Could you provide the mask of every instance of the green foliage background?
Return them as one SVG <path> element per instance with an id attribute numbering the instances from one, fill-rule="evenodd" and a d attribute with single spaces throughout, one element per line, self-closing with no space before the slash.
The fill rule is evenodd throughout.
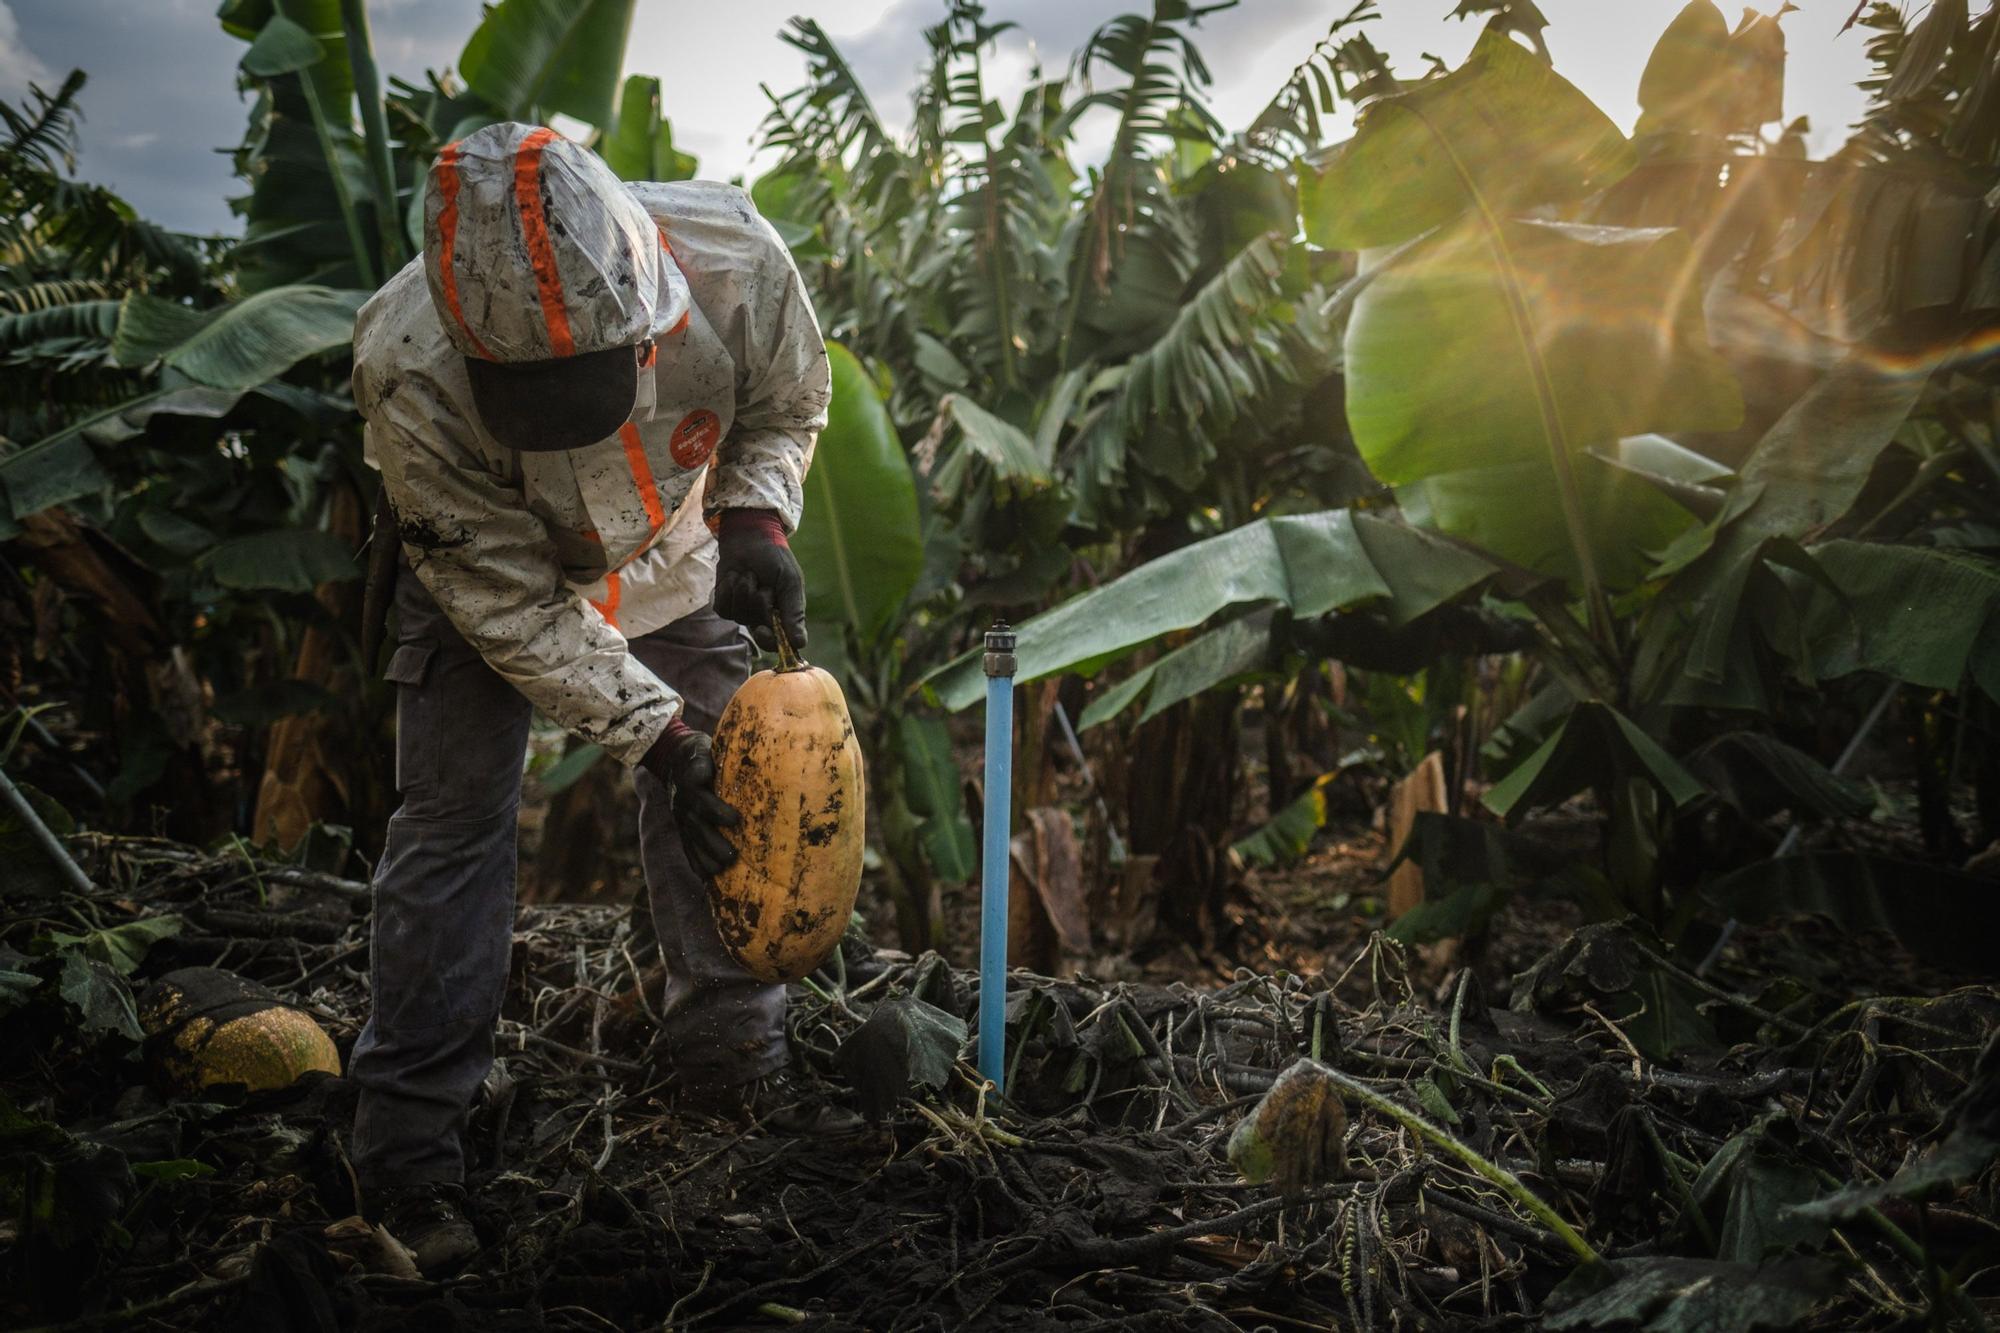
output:
<path id="1" fill-rule="evenodd" d="M 1174 856 L 1162 827 L 1188 825 L 1260 862 L 1298 854 L 1327 813 L 1326 785 L 1356 762 L 1393 777 L 1444 739 L 1454 707 L 1484 717 L 1453 775 L 1507 820 L 1587 792 L 1603 824 L 1598 860 L 1550 877 L 1496 854 L 1469 873 L 1433 840 L 1429 902 L 1404 929 L 1465 929 L 1506 891 L 1543 889 L 1683 928 L 1703 897 L 1785 892 L 1867 913 L 1876 877 L 1800 859 L 1745 880 L 1771 838 L 1715 865 L 1689 858 L 1700 821 L 1826 818 L 1836 756 L 1886 684 L 1917 747 L 1933 870 L 2000 836 L 1994 705 L 2000 689 L 2000 455 L 1989 339 L 2000 282 L 1996 13 L 1937 5 L 1913 29 L 1882 3 L 1860 14 L 1877 70 L 1868 115 L 1825 162 L 1784 122 L 1781 20 L 1690 3 L 1654 48 L 1629 138 L 1550 66 L 1532 3 L 1462 4 L 1487 29 L 1461 66 L 1408 79 L 1368 40 L 1371 0 L 1342 13 L 1255 118 L 1233 130 L 1210 112 L 1199 6 L 1171 0 L 1113 19 L 1009 106 L 993 97 L 988 62 L 1006 23 L 952 0 L 932 26 L 909 133 L 892 134 L 827 32 L 807 18 L 786 27 L 805 79 L 772 99 L 764 137 L 781 161 L 750 189 L 806 273 L 834 353 L 837 399 L 797 542 L 810 578 L 815 653 L 842 675 L 869 750 L 882 866 L 911 944 L 935 940 L 937 889 L 972 875 L 972 838 L 944 713 L 977 697 L 976 634 L 996 612 L 1021 622 L 1022 678 L 1070 677 L 1056 700 L 1114 773 L 1163 737 L 1194 735 L 1216 770 L 1117 793 L 1135 852 Z M 655 78 L 619 79 L 632 0 L 505 0 L 489 9 L 452 71 L 410 84 L 376 67 L 362 0 L 228 0 L 219 16 L 251 98 L 233 243 L 168 235 L 72 172 L 80 73 L 8 111 L 0 161 L 0 535 L 11 580 L 8 673 L 68 707 L 86 752 L 41 747 L 89 818 L 160 825 L 191 838 L 263 832 L 257 778 L 275 729 L 304 716 L 346 744 L 319 746 L 311 814 L 369 837 L 391 799 L 374 758 L 385 702 L 355 650 L 357 550 L 374 492 L 345 383 L 352 311 L 419 246 L 420 179 L 438 146 L 492 120 L 569 116 L 626 179 L 687 177 Z M 1263 717 L 1270 831 L 1253 834 L 1235 718 Z M 1114 124 L 1103 162 L 1074 158 L 1075 126 L 1092 112 Z M 1028 787 L 1046 786 L 1052 730 L 1023 732 Z M 1358 712 L 1327 692 L 1332 661 L 1364 680 Z M 1309 713 L 1364 737 L 1364 751 L 1331 750 Z M 1705 745 L 1742 734 L 1722 777 Z M 1971 787 L 1970 838 L 1950 804 Z"/>

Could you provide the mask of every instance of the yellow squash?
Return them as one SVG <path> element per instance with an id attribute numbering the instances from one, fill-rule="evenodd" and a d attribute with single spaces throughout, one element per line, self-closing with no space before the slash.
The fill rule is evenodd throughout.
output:
<path id="1" fill-rule="evenodd" d="M 191 1096 L 216 1085 L 241 1084 L 253 1093 L 286 1088 L 312 1071 L 338 1076 L 341 1062 L 333 1042 L 315 1020 L 254 982 L 214 968 L 187 968 L 165 974 L 139 997 L 138 1008 L 150 1063 L 161 1084 L 172 1094 Z"/>
<path id="2" fill-rule="evenodd" d="M 742 825 L 731 834 L 739 853 L 737 861 L 710 883 L 711 899 L 724 945 L 752 974 L 775 983 L 796 980 L 820 965 L 838 945 L 852 914 L 863 864 L 865 794 L 860 752 L 843 694 L 831 674 L 796 661 L 785 647 L 779 669 L 757 673 L 740 688 L 724 710 L 715 733 L 716 791 L 742 815 Z"/>

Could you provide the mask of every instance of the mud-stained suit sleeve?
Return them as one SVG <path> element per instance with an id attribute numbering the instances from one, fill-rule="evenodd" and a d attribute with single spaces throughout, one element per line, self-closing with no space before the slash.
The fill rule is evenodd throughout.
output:
<path id="1" fill-rule="evenodd" d="M 825 426 L 831 391 L 828 358 L 808 292 L 786 246 L 768 222 L 753 214 L 731 239 L 744 248 L 726 267 L 736 288 L 721 301 L 718 330 L 738 366 L 735 424 L 715 454 L 713 484 L 704 505 L 708 513 L 735 508 L 775 510 L 788 529 L 795 529 L 801 517 L 804 482 L 819 431 Z"/>
<path id="2" fill-rule="evenodd" d="M 367 423 L 368 442 L 398 516 L 405 557 L 451 622 L 484 659 L 539 710 L 569 732 L 601 746 L 626 765 L 635 765 L 683 707 L 680 696 L 629 653 L 625 637 L 564 582 L 554 545 L 541 519 L 529 509 L 519 485 L 494 472 L 450 424 L 448 412 L 422 413 L 419 403 L 445 398 L 410 376 L 388 400 L 376 403 Z"/>

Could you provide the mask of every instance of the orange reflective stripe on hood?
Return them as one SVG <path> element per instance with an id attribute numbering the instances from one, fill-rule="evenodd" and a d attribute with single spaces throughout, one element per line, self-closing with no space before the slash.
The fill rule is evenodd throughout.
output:
<path id="1" fill-rule="evenodd" d="M 455 247 L 459 216 L 458 199 L 460 180 L 458 171 L 459 145 L 454 142 L 442 148 L 438 159 L 439 189 L 442 205 L 438 221 L 440 244 L 438 262 L 440 283 L 449 311 L 474 348 L 487 360 L 493 358 L 470 328 L 461 309 L 454 266 Z"/>
<path id="2" fill-rule="evenodd" d="M 517 151 L 515 162 L 515 192 L 523 233 L 537 285 L 539 300 L 547 327 L 552 353 L 556 358 L 574 355 L 575 347 L 564 302 L 561 279 L 541 199 L 540 172 L 543 149 L 556 137 L 554 130 L 539 128 L 525 136 Z"/>

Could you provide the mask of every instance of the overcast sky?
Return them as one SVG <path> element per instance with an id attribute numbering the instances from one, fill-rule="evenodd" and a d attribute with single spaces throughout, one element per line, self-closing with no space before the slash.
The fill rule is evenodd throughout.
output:
<path id="1" fill-rule="evenodd" d="M 234 69 L 245 47 L 219 30 L 215 0 L 0 0 L 0 98 L 19 99 L 31 80 L 51 87 L 73 66 L 86 70 L 81 176 L 116 188 L 152 220 L 186 231 L 234 231 L 224 199 L 241 191 L 226 154 L 241 138 L 249 105 L 235 91 Z M 806 11 L 836 37 L 885 119 L 901 128 L 924 51 L 920 30 L 943 14 L 942 0 L 640 0 L 628 48 L 628 72 L 658 74 L 680 146 L 699 155 L 704 176 L 725 179 L 758 169 L 751 143 L 767 105 L 759 84 L 783 92 L 801 81 L 804 61 L 777 36 L 789 15 Z M 1211 102 L 1224 125 L 1237 129 L 1258 111 L 1351 0 L 1247 0 L 1203 22 L 1198 40 L 1217 79 Z M 1683 0 L 1540 0 L 1557 67 L 1628 131 L 1637 113 L 1636 88 L 1646 55 Z M 1866 69 L 1861 32 L 1837 33 L 1855 0 L 1799 0 L 1801 9 L 1785 18 L 1789 50 L 1786 116 L 1810 115 L 1816 153 L 1834 147 L 1863 104 L 1852 83 Z M 1008 109 L 1038 59 L 1055 73 L 1095 26 L 1117 13 L 1146 8 L 1151 0 L 989 0 L 989 19 L 1014 19 L 1021 27 L 1003 38 L 989 68 Z M 386 72 L 418 82 L 426 69 L 450 67 L 478 20 L 480 0 L 368 0 L 379 58 Z M 1370 32 L 1400 70 L 1420 71 L 1427 52 L 1455 65 L 1478 35 L 1478 25 L 1446 20 L 1456 0 L 1381 0 L 1387 15 Z M 1081 152 L 1101 151 L 1109 132 L 1086 121 L 1080 130 Z"/>

